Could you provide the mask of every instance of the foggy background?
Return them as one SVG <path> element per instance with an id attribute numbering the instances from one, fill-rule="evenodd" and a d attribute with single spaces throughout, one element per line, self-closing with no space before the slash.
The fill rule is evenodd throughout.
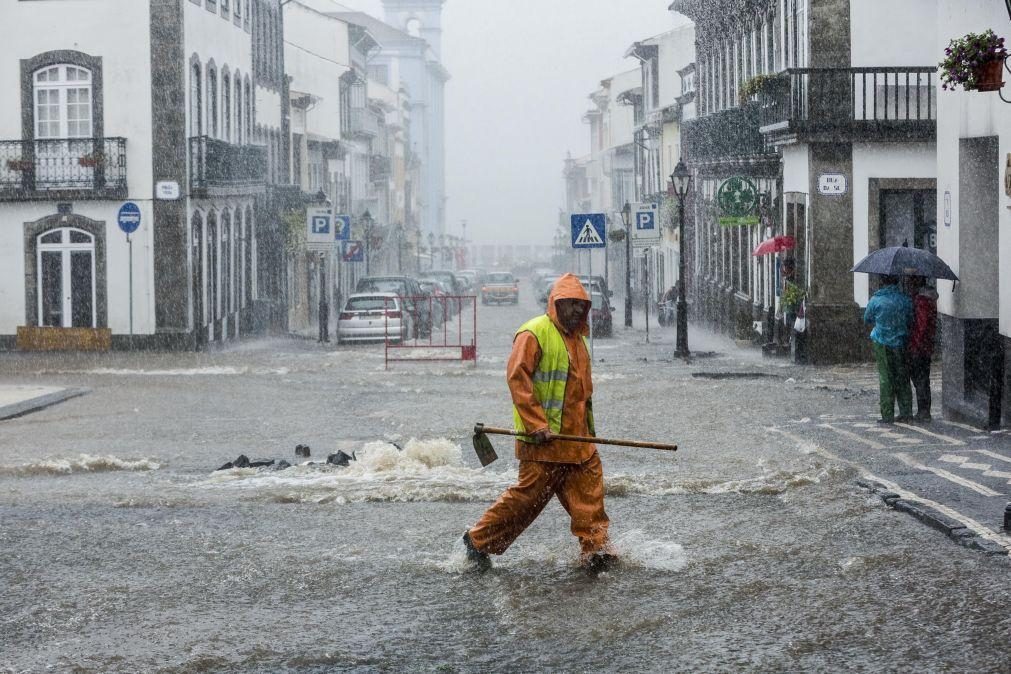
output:
<path id="1" fill-rule="evenodd" d="M 564 199 L 562 172 L 566 151 L 577 157 L 589 153 L 588 127 L 582 123 L 582 116 L 590 107 L 589 94 L 611 75 L 638 67 L 638 61 L 622 57 L 632 43 L 669 30 L 678 22 L 662 0 L 446 0 L 443 11 L 443 63 L 452 76 L 446 90 L 447 183 L 447 233 L 461 235 L 461 220 L 467 220 L 467 241 L 491 243 L 529 242 L 550 245 Z M 383 18 L 381 0 L 342 0 L 340 4 Z"/>

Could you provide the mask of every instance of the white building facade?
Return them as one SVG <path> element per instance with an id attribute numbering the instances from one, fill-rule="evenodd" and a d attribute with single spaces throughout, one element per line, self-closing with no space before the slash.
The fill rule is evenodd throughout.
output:
<path id="1" fill-rule="evenodd" d="M 943 368 L 942 402 L 945 415 L 992 428 L 1011 425 L 1011 232 L 1011 106 L 996 92 L 937 91 L 937 250 L 959 277 L 959 283 L 938 282 Z M 936 0 L 936 36 L 930 45 L 933 61 L 940 61 L 950 40 L 992 29 L 998 36 L 1011 37 L 1011 18 L 1004 4 L 979 0 Z M 1001 93 L 1011 101 L 1011 88 L 1006 83 Z M 1011 78 L 1005 69 L 1004 81 Z"/>
<path id="2" fill-rule="evenodd" d="M 283 69 L 279 6 L 263 0 L 108 0 L 92 3 L 60 1 L 5 3 L 0 28 L 0 80 L 12 94 L 0 110 L 0 346 L 30 348 L 105 348 L 115 346 L 194 348 L 212 340 L 231 339 L 255 327 L 253 304 L 258 297 L 258 210 L 279 145 L 283 115 L 280 93 Z M 140 226 L 129 239 L 116 223 L 125 201 L 139 206 Z"/>

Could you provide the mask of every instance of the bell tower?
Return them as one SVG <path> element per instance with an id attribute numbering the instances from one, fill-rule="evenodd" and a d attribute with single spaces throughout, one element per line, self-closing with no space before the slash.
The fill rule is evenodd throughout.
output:
<path id="1" fill-rule="evenodd" d="M 441 12 L 445 0 L 383 0 L 385 22 L 415 37 L 419 37 L 427 41 L 437 58 L 441 59 Z"/>

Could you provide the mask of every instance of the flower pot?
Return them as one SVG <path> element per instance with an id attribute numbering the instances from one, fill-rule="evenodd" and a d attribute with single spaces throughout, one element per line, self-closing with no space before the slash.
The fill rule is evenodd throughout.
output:
<path id="1" fill-rule="evenodd" d="M 1002 79 L 1004 66 L 1004 59 L 987 62 L 977 69 L 976 78 L 976 90 L 983 92 L 998 91 L 1003 87 L 1004 83 Z"/>
<path id="2" fill-rule="evenodd" d="M 33 167 L 33 162 L 25 160 L 7 160 L 7 169 L 14 171 L 30 171 Z"/>
<path id="3" fill-rule="evenodd" d="M 94 167 L 98 166 L 102 164 L 102 159 L 97 157 L 85 156 L 87 157 L 80 157 L 78 162 L 80 166 L 85 167 Z"/>

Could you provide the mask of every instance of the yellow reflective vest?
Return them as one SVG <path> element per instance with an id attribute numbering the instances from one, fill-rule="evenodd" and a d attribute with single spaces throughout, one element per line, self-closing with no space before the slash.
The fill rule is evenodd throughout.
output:
<path id="1" fill-rule="evenodd" d="M 554 323 L 548 315 L 545 314 L 534 318 L 524 324 L 517 330 L 516 335 L 526 331 L 532 333 L 537 340 L 541 353 L 541 357 L 533 377 L 533 386 L 534 394 L 544 411 L 551 433 L 561 433 L 563 411 L 565 407 L 565 395 L 569 369 L 569 356 L 563 339 Z M 518 410 L 514 404 L 513 409 L 515 431 L 519 433 L 527 432 Z M 595 434 L 592 403 L 587 401 L 587 425 L 591 436 Z M 528 436 L 522 435 L 518 438 L 525 442 L 532 442 Z M 588 340 L 584 335 L 583 340 L 588 351 Z"/>

